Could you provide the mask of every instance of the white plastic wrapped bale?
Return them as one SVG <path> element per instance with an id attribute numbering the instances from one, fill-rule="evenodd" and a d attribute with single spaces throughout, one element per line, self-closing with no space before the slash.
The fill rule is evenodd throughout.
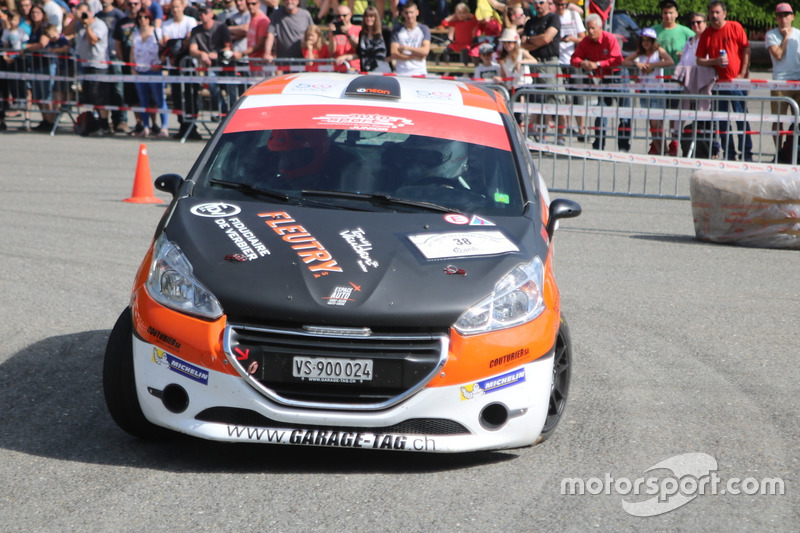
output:
<path id="1" fill-rule="evenodd" d="M 770 173 L 696 171 L 690 181 L 690 194 L 696 235 L 699 240 L 757 247 L 800 249 L 800 174 L 792 173 L 774 174 Z"/>

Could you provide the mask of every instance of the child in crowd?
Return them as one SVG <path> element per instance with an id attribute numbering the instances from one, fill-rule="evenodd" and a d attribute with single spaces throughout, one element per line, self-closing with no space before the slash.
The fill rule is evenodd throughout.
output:
<path id="1" fill-rule="evenodd" d="M 316 25 L 311 25 L 306 29 L 301 47 L 302 51 L 303 57 L 310 60 L 306 64 L 306 72 L 319 72 L 319 62 L 314 60 L 330 58 L 330 50 L 325 44 L 322 33 L 322 29 Z"/>
<path id="2" fill-rule="evenodd" d="M 664 48 L 659 45 L 656 32 L 653 28 L 646 28 L 641 31 L 637 51 L 630 54 L 623 60 L 622 64 L 628 66 L 635 66 L 638 72 L 638 82 L 652 86 L 641 89 L 641 93 L 659 93 L 663 94 L 663 90 L 653 87 L 654 84 L 663 84 L 663 68 L 674 65 L 674 61 Z M 663 128 L 664 118 L 650 119 L 650 133 L 653 140 L 648 153 L 654 155 L 663 155 L 666 141 Z M 642 108 L 657 109 L 664 109 L 665 102 L 663 98 L 642 98 L 641 104 Z"/>
<path id="3" fill-rule="evenodd" d="M 537 60 L 525 49 L 521 47 L 519 34 L 514 30 L 510 28 L 506 28 L 499 39 L 503 47 L 498 58 L 498 62 L 501 68 L 501 78 L 497 78 L 496 81 L 503 84 L 513 93 L 514 89 L 519 86 L 531 84 L 532 80 L 530 73 L 529 65 L 537 63 Z"/>
<path id="4" fill-rule="evenodd" d="M 501 77 L 501 67 L 495 60 L 495 48 L 490 44 L 482 44 L 479 49 L 480 64 L 475 68 L 474 75 L 475 79 L 493 80 L 497 78 Z"/>
<path id="5" fill-rule="evenodd" d="M 478 26 L 478 22 L 472 14 L 466 3 L 460 3 L 455 6 L 455 12 L 443 20 L 441 25 L 448 29 L 448 43 L 447 47 L 449 51 L 459 54 L 461 61 L 466 65 L 470 65 L 469 53 L 476 30 Z"/>
<path id="6" fill-rule="evenodd" d="M 67 56 L 70 50 L 70 43 L 68 39 L 60 33 L 55 25 L 50 25 L 45 28 L 45 34 L 49 37 L 49 42 L 45 50 L 57 57 L 51 58 L 51 65 L 56 65 L 56 77 L 65 77 L 70 75 Z M 53 90 L 53 108 L 58 109 L 68 99 L 70 83 L 67 81 L 57 79 L 54 83 Z"/>
<path id="7" fill-rule="evenodd" d="M 19 13 L 14 10 L 7 14 L 3 11 L 0 11 L 0 20 L 5 28 L 2 32 L 2 37 L 0 37 L 0 48 L 7 50 L 21 51 L 23 44 L 28 41 L 28 35 L 20 26 L 21 17 Z M 13 61 L 15 56 L 6 56 L 6 62 L 9 63 Z"/>

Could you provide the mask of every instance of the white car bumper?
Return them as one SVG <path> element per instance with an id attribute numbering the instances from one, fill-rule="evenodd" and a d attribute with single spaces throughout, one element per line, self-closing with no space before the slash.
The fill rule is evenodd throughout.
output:
<path id="1" fill-rule="evenodd" d="M 454 386 L 424 388 L 402 403 L 381 411 L 346 411 L 303 409 L 283 406 L 266 398 L 240 377 L 213 371 L 183 360 L 133 336 L 134 369 L 139 401 L 144 415 L 154 424 L 197 437 L 220 441 L 326 446 L 436 452 L 453 452 L 520 447 L 533 444 L 541 433 L 546 418 L 553 374 L 553 356 L 549 355 L 527 364 L 505 370 L 488 379 Z M 164 389 L 181 392 L 176 386 L 184 390 L 188 399 L 182 412 L 175 412 L 175 406 L 162 400 Z M 431 425 L 414 426 L 414 420 L 451 420 L 445 426 L 464 428 L 448 434 L 428 429 Z M 228 420 L 219 415 L 217 421 L 202 420 L 213 407 L 216 413 L 239 413 Z"/>

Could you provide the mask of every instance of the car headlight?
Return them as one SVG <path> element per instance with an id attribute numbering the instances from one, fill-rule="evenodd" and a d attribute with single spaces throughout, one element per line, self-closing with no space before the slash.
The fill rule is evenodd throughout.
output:
<path id="1" fill-rule="evenodd" d="M 453 326 L 460 334 L 471 334 L 482 333 L 511 327 L 528 322 L 540 315 L 545 308 L 542 292 L 543 288 L 544 268 L 541 260 L 537 256 L 530 263 L 517 266 L 497 283 L 492 294 L 463 313 Z"/>
<path id="2" fill-rule="evenodd" d="M 152 298 L 161 304 L 172 309 L 189 314 L 211 319 L 216 319 L 223 314 L 222 308 L 215 296 L 192 276 L 193 269 L 187 258 L 176 244 L 167 240 L 163 233 L 155 240 L 152 264 L 146 284 L 147 291 Z"/>

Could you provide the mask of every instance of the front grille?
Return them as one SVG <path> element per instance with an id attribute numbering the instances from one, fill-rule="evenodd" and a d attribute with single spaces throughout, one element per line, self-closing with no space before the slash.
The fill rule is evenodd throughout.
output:
<path id="1" fill-rule="evenodd" d="M 445 363 L 448 349 L 447 335 L 417 334 L 387 334 L 383 335 L 356 333 L 327 334 L 303 330 L 293 330 L 236 325 L 229 325 L 225 330 L 224 348 L 229 360 L 243 377 L 260 392 L 274 401 L 289 406 L 325 409 L 374 410 L 387 408 L 405 399 L 426 385 Z M 361 362 L 371 361 L 373 370 L 369 380 L 345 382 L 314 381 L 293 376 L 295 357 L 324 358 L 334 361 L 345 360 Z"/>
<path id="2" fill-rule="evenodd" d="M 262 427 L 281 429 L 299 429 L 329 431 L 368 432 L 384 434 L 399 434 L 436 436 L 451 435 L 463 435 L 471 433 L 465 427 L 456 421 L 445 419 L 428 418 L 410 419 L 391 426 L 369 427 L 330 426 L 297 424 L 275 421 L 252 410 L 229 407 L 215 407 L 204 410 L 195 417 L 199 421 L 245 426 Z"/>

